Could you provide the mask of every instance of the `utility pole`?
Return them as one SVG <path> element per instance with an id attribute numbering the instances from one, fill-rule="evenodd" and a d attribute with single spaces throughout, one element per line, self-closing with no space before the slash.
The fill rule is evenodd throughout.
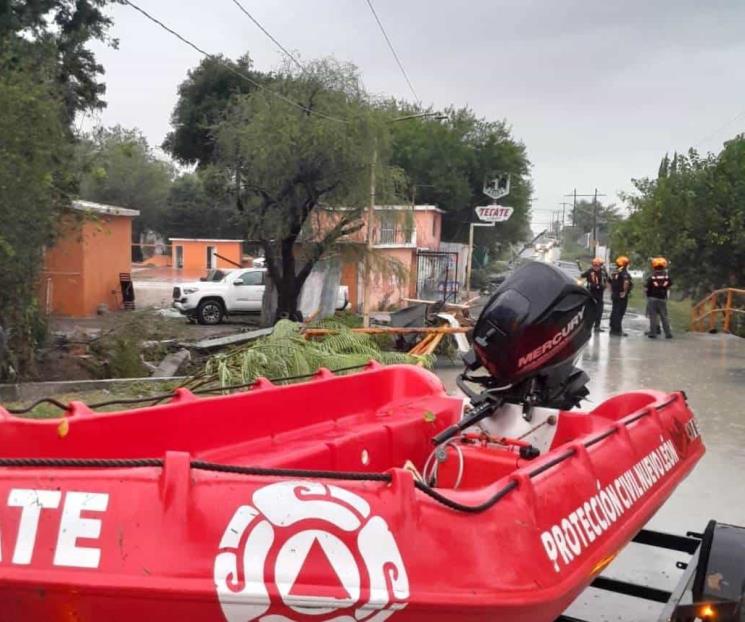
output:
<path id="1" fill-rule="evenodd" d="M 373 146 L 370 169 L 370 190 L 369 203 L 367 213 L 367 220 L 365 264 L 365 276 L 363 306 L 363 327 L 369 327 L 370 295 L 372 287 L 370 281 L 372 277 L 371 268 L 371 256 L 373 249 L 373 236 L 374 214 L 376 191 L 376 180 L 375 171 L 377 163 L 377 138 Z"/>
<path id="2" fill-rule="evenodd" d="M 369 204 L 367 212 L 367 220 L 366 253 L 364 265 L 363 316 L 362 323 L 364 327 L 369 327 L 369 317 L 372 285 L 371 254 L 374 248 L 373 237 L 373 231 L 376 193 L 376 168 L 378 156 L 377 135 L 373 141 L 370 170 L 370 191 Z M 391 119 L 390 123 L 414 119 L 429 118 L 436 120 L 449 118 L 437 112 L 424 112 Z"/>
<path id="3" fill-rule="evenodd" d="M 577 196 L 577 192 L 576 187 L 573 192 L 573 201 L 572 222 L 572 227 L 576 226 L 576 210 Z"/>
<path id="4" fill-rule="evenodd" d="M 592 232 L 593 240 L 590 247 L 594 250 L 596 245 L 596 222 L 597 202 L 597 198 L 607 196 L 604 194 L 599 194 L 596 188 L 593 194 L 577 194 L 576 187 L 572 193 L 564 195 L 566 197 L 573 197 L 573 205 L 572 226 L 576 226 L 576 215 L 577 197 L 593 197 L 593 223 Z"/>
<path id="5" fill-rule="evenodd" d="M 469 229 L 469 247 L 466 272 L 466 295 L 470 297 L 470 290 L 472 266 L 472 258 L 474 247 L 474 227 L 494 227 L 497 223 L 494 222 L 490 223 L 477 223 L 471 222 Z"/>
<path id="6" fill-rule="evenodd" d="M 565 234 L 564 230 L 565 228 L 565 212 L 566 206 L 571 205 L 570 203 L 566 202 L 561 202 L 558 204 L 562 207 L 561 214 L 561 235 L 560 237 L 562 245 L 565 241 Z"/>
<path id="7" fill-rule="evenodd" d="M 596 187 L 595 189 L 593 200 L 593 215 L 592 234 L 592 238 L 591 245 L 593 257 L 597 256 L 596 255 L 597 243 L 597 217 L 598 205 L 597 200 L 598 192 Z"/>

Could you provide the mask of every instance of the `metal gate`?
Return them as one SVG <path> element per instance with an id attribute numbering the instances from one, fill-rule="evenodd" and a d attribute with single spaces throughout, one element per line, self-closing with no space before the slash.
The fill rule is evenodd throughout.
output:
<path id="1" fill-rule="evenodd" d="M 456 301 L 460 286 L 458 279 L 458 252 L 423 251 L 419 250 L 416 255 L 417 261 L 417 271 L 416 292 L 417 298 L 431 300 Z"/>

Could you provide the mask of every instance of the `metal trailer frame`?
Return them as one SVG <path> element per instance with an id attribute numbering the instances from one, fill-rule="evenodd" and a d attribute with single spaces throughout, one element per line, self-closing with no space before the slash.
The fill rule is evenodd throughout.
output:
<path id="1" fill-rule="evenodd" d="M 673 591 L 669 591 L 631 582 L 611 578 L 600 575 L 589 586 L 615 593 L 660 603 L 666 605 L 657 622 L 668 622 L 678 619 L 694 619 L 700 604 L 682 605 L 680 603 L 691 584 L 696 573 L 703 534 L 695 532 L 687 532 L 685 536 L 645 529 L 642 529 L 632 540 L 632 542 L 649 546 L 687 553 L 691 556 L 687 562 L 678 561 L 675 565 L 685 571 Z M 562 614 L 555 622 L 592 622 L 588 620 Z"/>
<path id="2" fill-rule="evenodd" d="M 745 566 L 743 560 L 745 553 L 745 528 L 711 520 L 703 533 L 689 532 L 684 536 L 643 529 L 631 540 L 636 543 L 659 548 L 676 551 L 690 555 L 688 561 L 678 561 L 675 566 L 684 572 L 673 590 L 669 591 L 599 575 L 592 583 L 590 587 L 659 603 L 665 605 L 656 622 L 693 622 L 697 620 L 731 622 L 745 619 Z M 591 622 L 587 620 L 562 614 L 555 622 Z M 709 579 L 715 577 L 714 588 L 709 584 Z"/>

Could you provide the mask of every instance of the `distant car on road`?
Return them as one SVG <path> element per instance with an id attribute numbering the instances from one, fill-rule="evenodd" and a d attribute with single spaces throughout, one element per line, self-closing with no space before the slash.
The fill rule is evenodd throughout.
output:
<path id="1" fill-rule="evenodd" d="M 581 272 L 576 262 L 567 261 L 563 260 L 558 260 L 554 262 L 556 266 L 563 271 L 569 276 L 574 279 L 578 279 L 581 278 Z"/>
<path id="2" fill-rule="evenodd" d="M 172 306 L 188 318 L 195 320 L 202 324 L 212 325 L 221 323 L 225 317 L 230 315 L 253 314 L 261 312 L 265 287 L 266 268 L 250 268 L 244 269 L 211 271 L 205 279 L 176 285 L 173 289 L 173 299 Z M 337 295 L 336 308 L 343 311 L 348 305 L 348 287 L 339 285 Z"/>

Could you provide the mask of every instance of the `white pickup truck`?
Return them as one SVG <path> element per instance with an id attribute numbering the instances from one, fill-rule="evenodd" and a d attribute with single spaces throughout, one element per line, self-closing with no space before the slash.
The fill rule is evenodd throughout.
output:
<path id="1" fill-rule="evenodd" d="M 172 306 L 190 319 L 194 319 L 200 323 L 212 325 L 221 323 L 227 315 L 253 314 L 261 312 L 265 287 L 265 278 L 266 268 L 255 268 L 228 270 L 213 270 L 205 280 L 179 284 L 174 287 Z M 343 310 L 348 304 L 348 287 L 339 285 L 337 296 L 336 309 Z"/>

